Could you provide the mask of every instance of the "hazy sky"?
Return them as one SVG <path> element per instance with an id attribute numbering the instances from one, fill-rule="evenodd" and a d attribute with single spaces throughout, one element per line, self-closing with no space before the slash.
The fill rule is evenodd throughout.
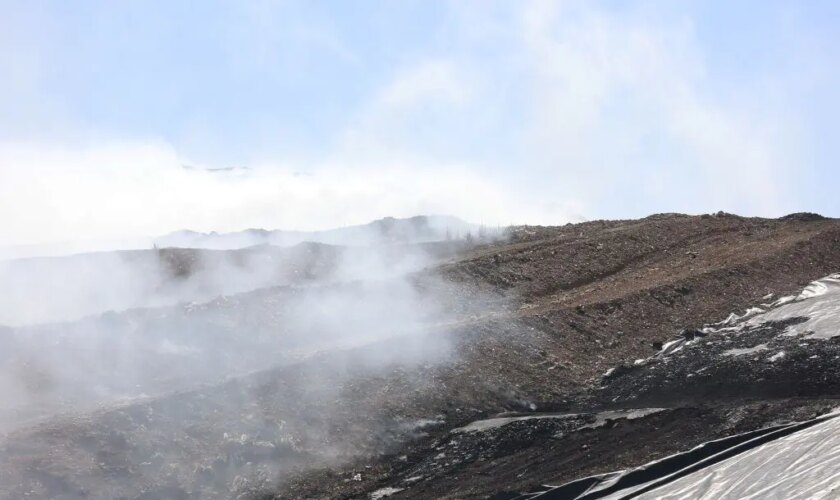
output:
<path id="1" fill-rule="evenodd" d="M 490 225 L 514 222 L 561 223 L 582 218 L 629 218 L 665 211 L 698 213 L 722 210 L 769 217 L 803 209 L 840 217 L 837 116 L 840 111 L 840 2 L 709 1 L 613 2 L 371 1 L 90 2 L 0 1 L 0 245 L 154 235 L 182 228 L 225 231 L 253 227 L 308 229 L 363 222 L 386 215 L 449 213 Z M 237 166 L 249 169 L 213 172 L 205 170 Z"/>

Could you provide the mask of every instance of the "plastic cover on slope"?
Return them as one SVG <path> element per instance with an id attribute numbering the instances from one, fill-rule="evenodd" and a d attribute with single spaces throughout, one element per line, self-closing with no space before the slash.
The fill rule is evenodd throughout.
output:
<path id="1" fill-rule="evenodd" d="M 840 499 L 840 418 L 832 419 L 770 442 L 730 458 L 713 466 L 705 468 L 638 496 L 639 499 L 750 499 L 754 500 L 777 499 Z M 625 498 L 625 496 L 610 496 L 604 498 Z"/>
<path id="2" fill-rule="evenodd" d="M 703 335 L 732 331 L 738 332 L 746 328 L 757 327 L 766 323 L 794 318 L 808 318 L 803 322 L 789 326 L 784 335 L 793 336 L 801 335 L 806 338 L 825 340 L 840 336 L 840 273 L 835 273 L 814 281 L 805 287 L 798 295 L 783 297 L 771 303 L 749 308 L 742 316 L 732 312 L 724 321 L 705 326 L 700 330 Z M 665 343 L 660 351 L 652 357 L 659 358 L 666 357 L 682 349 L 694 340 L 681 337 Z M 637 364 L 644 364 L 649 360 L 637 360 Z M 735 352 L 726 354 L 739 354 Z"/>
<path id="3" fill-rule="evenodd" d="M 764 313 L 754 316 L 747 321 L 747 325 L 758 325 L 764 322 L 781 320 L 796 317 L 808 317 L 807 321 L 790 327 L 786 335 L 804 335 L 808 338 L 827 339 L 840 335 L 840 272 L 815 281 L 808 285 L 794 300 L 775 307 Z"/>
<path id="4" fill-rule="evenodd" d="M 840 417 L 840 413 L 835 412 L 809 421 L 776 426 L 708 442 L 686 452 L 670 456 L 635 469 L 580 479 L 535 495 L 529 498 L 560 500 L 629 499 L 793 499 L 798 498 L 819 499 L 838 498 L 840 494 Z"/>
<path id="5" fill-rule="evenodd" d="M 840 498 L 840 417 L 840 411 L 812 420 L 762 429 L 705 443 L 687 452 L 676 454 L 634 469 L 579 479 L 523 498 L 583 499 L 797 499 Z M 825 340 L 840 336 L 840 272 L 812 282 L 797 296 L 784 297 L 761 308 L 752 308 L 741 316 L 734 314 L 722 322 L 704 327 L 702 333 L 706 335 L 720 332 L 739 333 L 772 322 L 801 318 L 801 321 L 787 325 L 782 335 Z M 656 357 L 667 357 L 696 340 L 685 337 L 666 344 Z M 730 349 L 723 354 L 734 356 L 767 348 L 764 343 L 744 349 Z M 780 359 L 783 353 L 778 353 L 768 360 Z"/>

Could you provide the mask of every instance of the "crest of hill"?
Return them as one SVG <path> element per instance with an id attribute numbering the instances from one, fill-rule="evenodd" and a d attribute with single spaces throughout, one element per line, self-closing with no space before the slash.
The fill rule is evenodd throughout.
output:
<path id="1" fill-rule="evenodd" d="M 489 231 L 479 226 L 450 215 L 421 215 L 408 218 L 387 217 L 365 224 L 319 231 L 298 231 L 251 229 L 236 232 L 224 233 L 211 232 L 205 233 L 186 230 L 171 233 L 156 239 L 154 243 L 158 247 L 202 248 L 211 249 L 234 249 L 260 245 L 290 246 L 305 242 L 358 246 L 395 243 L 420 243 L 463 238 L 470 234 L 475 235 L 482 231 Z"/>

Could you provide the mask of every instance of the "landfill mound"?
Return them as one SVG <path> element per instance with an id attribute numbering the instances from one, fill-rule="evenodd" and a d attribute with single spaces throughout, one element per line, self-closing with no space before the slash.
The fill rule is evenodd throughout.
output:
<path id="1" fill-rule="evenodd" d="M 36 370 L 5 354 L 1 365 L 31 386 L 18 403 L 37 418 L 7 431 L 0 445 L 0 497 L 9 498 L 509 498 L 543 494 L 583 478 L 629 470 L 715 440 L 822 417 L 838 406 L 838 337 L 832 336 L 833 276 L 840 268 L 840 221 L 810 216 L 764 219 L 722 214 L 698 216 L 663 214 L 638 220 L 589 222 L 556 227 L 509 227 L 504 241 L 477 241 L 397 274 L 294 286 L 270 287 L 193 304 L 120 312 L 86 320 L 142 351 L 145 337 L 170 357 L 143 356 L 133 367 L 142 388 L 118 386 L 129 397 L 119 401 L 101 361 L 61 347 L 50 351 L 55 364 L 90 367 L 95 374 L 73 386 L 96 408 L 68 406 L 56 411 L 56 392 L 50 384 L 50 364 Z M 80 322 L 9 329 L 4 338 L 23 343 L 36 332 L 89 332 Z"/>

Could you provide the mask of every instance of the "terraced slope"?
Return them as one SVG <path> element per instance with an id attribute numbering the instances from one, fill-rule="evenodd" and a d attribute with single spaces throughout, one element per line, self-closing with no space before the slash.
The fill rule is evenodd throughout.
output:
<path id="1" fill-rule="evenodd" d="M 390 332 L 362 344 L 329 348 L 278 367 L 218 384 L 53 419 L 6 435 L 0 455 L 0 481 L 5 497 L 127 498 L 336 497 L 383 495 L 460 498 L 524 491 L 548 478 L 557 481 L 638 464 L 709 439 L 710 422 L 715 435 L 750 429 L 767 421 L 817 415 L 832 406 L 830 393 L 811 394 L 807 402 L 791 402 L 785 394 L 762 395 L 768 400 L 740 405 L 689 404 L 631 419 L 602 416 L 618 402 L 597 400 L 591 393 L 608 369 L 653 355 L 658 347 L 683 329 L 695 329 L 762 301 L 770 293 L 780 296 L 794 293 L 810 281 L 840 269 L 840 221 L 802 215 L 776 220 L 743 218 L 726 214 L 693 217 L 669 214 L 633 221 L 592 222 L 555 228 L 515 227 L 509 242 L 483 245 L 406 278 L 416 302 L 430 305 L 435 314 L 410 318 L 400 327 L 400 311 L 391 311 Z M 235 333 L 238 318 L 276 332 L 267 319 L 287 291 L 270 289 L 203 306 Z M 451 432 L 508 411 L 516 416 L 578 413 L 579 419 L 535 418 L 492 429 L 501 439 L 467 446 L 475 432 L 459 433 L 454 445 Z M 597 440 L 575 428 L 618 419 L 628 424 L 598 426 Z M 639 422 L 666 430 L 654 439 L 632 431 Z M 331 287 L 307 289 L 316 298 Z M 465 441 L 466 456 L 450 449 Z M 287 331 L 284 336 L 308 335 L 313 332 Z M 550 439 L 559 433 L 571 436 L 567 441 Z M 365 329 L 368 319 L 347 328 Z M 422 474 L 404 475 L 422 465 Z M 364 281 L 345 286 L 367 288 Z"/>

